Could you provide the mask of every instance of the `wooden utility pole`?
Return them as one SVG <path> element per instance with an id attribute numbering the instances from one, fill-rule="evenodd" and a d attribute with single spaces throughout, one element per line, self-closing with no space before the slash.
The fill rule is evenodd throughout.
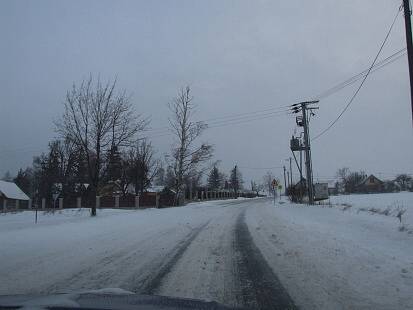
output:
<path id="1" fill-rule="evenodd" d="M 286 174 L 286 170 L 285 166 L 283 166 L 284 176 L 285 191 L 285 195 L 287 195 L 287 187 Z"/>
<path id="2" fill-rule="evenodd" d="M 310 148 L 309 130 L 308 126 L 307 109 L 307 102 L 302 102 L 301 105 L 303 127 L 304 129 L 305 158 L 306 172 L 308 191 L 308 195 L 309 203 L 310 205 L 314 204 L 314 197 L 312 177 L 311 153 Z"/>
<path id="3" fill-rule="evenodd" d="M 410 97 L 411 101 L 412 119 L 412 123 L 413 121 L 413 44 L 412 39 L 411 18 L 411 12 L 409 0 L 403 0 L 404 13 L 405 19 L 405 23 L 406 41 L 407 47 L 408 63 L 409 67 L 410 87 Z"/>
<path id="4" fill-rule="evenodd" d="M 290 184 L 292 187 L 293 183 L 292 168 L 292 159 L 293 158 L 289 157 L 290 173 Z"/>
<path id="5" fill-rule="evenodd" d="M 288 170 L 287 172 L 287 178 L 288 182 L 287 183 L 289 188 L 291 186 L 290 179 L 290 175 Z"/>

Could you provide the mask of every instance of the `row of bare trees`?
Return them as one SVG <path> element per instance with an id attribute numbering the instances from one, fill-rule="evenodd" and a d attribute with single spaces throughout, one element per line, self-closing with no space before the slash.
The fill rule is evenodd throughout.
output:
<path id="1" fill-rule="evenodd" d="M 131 97 L 124 91 L 117 91 L 116 81 L 104 83 L 91 77 L 77 85 L 75 83 L 67 93 L 63 104 L 64 110 L 62 115 L 55 123 L 55 128 L 59 138 L 49 143 L 49 151 L 34 159 L 33 167 L 20 171 L 16 178 L 32 196 L 50 197 L 53 192 L 57 190 L 64 194 L 72 192 L 86 186 L 91 195 L 99 195 L 115 184 L 121 192 L 126 194 L 133 186 L 135 193 L 142 192 L 157 178 L 159 183 L 168 183 L 176 193 L 176 204 L 180 204 L 180 199 L 188 186 L 197 185 L 208 166 L 202 165 L 212 158 L 213 148 L 209 143 L 199 143 L 199 138 L 207 127 L 206 123 L 193 121 L 196 107 L 189 87 L 181 88 L 176 97 L 168 104 L 171 114 L 169 118 L 170 131 L 174 138 L 170 155 L 166 157 L 166 174 L 160 159 L 155 158 L 156 153 L 145 133 L 149 123 L 149 119 L 136 111 L 131 101 Z M 91 215 L 96 215 L 96 210 L 93 203 Z"/>

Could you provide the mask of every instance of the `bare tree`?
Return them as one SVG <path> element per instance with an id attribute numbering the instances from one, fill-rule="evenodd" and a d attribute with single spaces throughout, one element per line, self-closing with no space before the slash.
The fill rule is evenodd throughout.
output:
<path id="1" fill-rule="evenodd" d="M 99 193 L 102 174 L 103 154 L 111 147 L 116 146 L 121 146 L 130 143 L 135 135 L 146 126 L 147 122 L 139 116 L 135 116 L 131 105 L 128 98 L 124 92 L 118 93 L 115 92 L 116 81 L 102 84 L 99 79 L 94 84 L 91 76 L 88 80 L 82 82 L 79 87 L 74 84 L 71 90 L 67 92 L 66 99 L 64 103 L 64 112 L 62 117 L 59 121 L 55 123 L 57 132 L 64 138 L 68 138 L 72 141 L 82 150 L 86 157 L 88 179 L 93 190 L 97 193 Z M 96 215 L 96 208 L 92 204 L 92 216 Z"/>
<path id="2" fill-rule="evenodd" d="M 412 178 L 410 175 L 406 174 L 400 174 L 395 178 L 395 182 L 400 186 L 400 188 L 402 191 L 410 189 L 409 188 L 409 184 L 411 183 L 412 179 Z"/>
<path id="3" fill-rule="evenodd" d="M 135 185 L 135 193 L 143 193 L 145 189 L 149 186 L 156 175 L 160 166 L 160 161 L 154 158 L 155 152 L 150 142 L 145 139 L 141 140 L 138 140 L 135 145 L 129 152 L 129 170 L 130 182 Z"/>
<path id="4" fill-rule="evenodd" d="M 267 171 L 263 178 L 264 186 L 266 189 L 268 193 L 268 195 L 270 195 L 275 192 L 274 191 L 273 188 L 272 183 L 275 178 L 274 174 L 270 171 Z"/>
<path id="5" fill-rule="evenodd" d="M 213 147 L 205 142 L 197 146 L 196 141 L 207 127 L 206 123 L 200 122 L 195 122 L 192 120 L 195 109 L 189 85 L 179 91 L 178 96 L 169 104 L 169 108 L 173 115 L 169 120 L 171 130 L 175 137 L 175 144 L 172 149 L 172 155 L 173 161 L 172 165 L 175 179 L 174 189 L 176 190 L 176 199 L 175 203 L 179 205 L 179 198 L 184 192 L 184 180 L 188 177 L 191 172 L 196 171 L 199 165 L 212 157 Z"/>
<path id="6" fill-rule="evenodd" d="M 348 167 L 344 167 L 337 170 L 336 175 L 340 182 L 343 184 L 345 183 L 350 173 L 350 169 Z"/>
<path id="7" fill-rule="evenodd" d="M 252 180 L 251 181 L 251 191 L 254 191 L 255 192 L 257 196 L 259 196 L 259 192 L 263 190 L 265 187 L 265 185 L 261 183 L 258 183 Z"/>
<path id="8" fill-rule="evenodd" d="M 62 194 L 66 195 L 72 191 L 75 180 L 75 174 L 78 169 L 80 164 L 78 159 L 79 149 L 75 143 L 71 139 L 66 138 L 62 140 L 55 140 L 50 143 L 50 150 L 54 152 L 57 160 L 58 178 L 59 183 L 62 185 L 61 190 Z"/>

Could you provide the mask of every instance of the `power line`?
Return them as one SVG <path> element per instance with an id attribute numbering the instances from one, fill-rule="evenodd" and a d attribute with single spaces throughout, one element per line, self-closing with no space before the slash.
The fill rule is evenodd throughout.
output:
<path id="1" fill-rule="evenodd" d="M 216 117 L 197 121 L 200 122 L 210 122 L 208 128 L 212 128 L 219 127 L 251 121 L 260 120 L 259 116 L 265 116 L 265 118 L 270 115 L 274 115 L 280 113 L 287 112 L 291 109 L 284 109 L 293 106 L 293 105 L 288 105 L 259 110 L 237 114 Z M 313 98 L 325 98 L 339 91 L 344 88 L 353 84 L 365 76 L 366 72 L 368 72 L 370 68 L 368 68 L 344 81 L 320 93 Z M 404 56 L 406 53 L 406 48 L 403 48 L 374 64 L 373 69 L 370 70 L 370 74 L 390 64 Z M 163 127 L 153 128 L 145 130 L 144 132 L 149 132 L 155 134 L 153 137 L 169 136 L 169 127 L 165 126 Z M 217 125 L 221 123 L 225 123 L 225 125 Z M 266 114 L 259 115 L 263 113 Z"/>
<path id="2" fill-rule="evenodd" d="M 320 93 L 312 98 L 322 99 L 327 97 L 339 91 L 344 88 L 353 84 L 360 79 L 367 73 L 369 69 L 368 68 L 363 71 L 338 84 Z M 370 73 L 370 74 L 392 63 L 397 60 L 406 55 L 406 48 L 403 48 L 382 60 L 376 63 Z"/>
<path id="3" fill-rule="evenodd" d="M 378 52 L 375 57 L 371 65 L 359 86 L 345 107 L 336 118 L 334 121 L 329 124 L 329 126 L 311 140 L 312 141 L 320 137 L 333 127 L 350 106 L 358 94 L 365 82 L 367 78 L 375 64 L 388 38 L 399 15 L 400 11 L 400 6 L 389 29 L 380 47 Z"/>
<path id="4" fill-rule="evenodd" d="M 262 110 L 245 113 L 229 116 L 225 116 L 207 119 L 205 120 L 197 121 L 194 123 L 198 123 L 210 121 L 207 125 L 218 125 L 222 123 L 227 124 L 233 124 L 230 122 L 247 121 L 250 119 L 252 121 L 262 118 L 259 117 L 265 117 L 265 118 L 279 114 L 284 114 L 290 111 L 290 109 L 285 109 L 290 106 L 283 106 L 285 107 L 280 107 Z M 144 130 L 144 132 L 151 132 L 157 134 L 161 134 L 169 132 L 170 128 L 165 126 L 165 127 L 154 128 L 152 129 Z M 208 126 L 209 129 L 213 127 Z"/>
<path id="5" fill-rule="evenodd" d="M 281 111 L 278 113 L 274 112 L 274 113 L 258 116 L 260 117 L 256 117 L 245 119 L 239 119 L 234 121 L 222 123 L 217 123 L 212 126 L 207 126 L 206 129 L 210 129 L 222 127 L 235 125 L 247 123 L 259 120 L 262 120 L 272 118 L 278 116 L 283 116 L 288 114 L 287 111 Z M 166 136 L 173 135 L 173 133 L 169 131 L 159 135 L 149 136 L 146 137 L 151 138 Z"/>
<path id="6" fill-rule="evenodd" d="M 251 167 L 239 166 L 240 169 L 244 169 L 259 170 L 267 170 L 278 169 L 282 169 L 284 168 L 279 166 L 271 167 Z"/>

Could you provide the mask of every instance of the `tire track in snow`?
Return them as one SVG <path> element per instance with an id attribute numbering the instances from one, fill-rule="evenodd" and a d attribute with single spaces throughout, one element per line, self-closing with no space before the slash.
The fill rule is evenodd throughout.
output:
<path id="1" fill-rule="evenodd" d="M 73 287 L 76 291 L 82 288 L 96 289 L 108 286 L 113 286 L 114 276 L 121 276 L 133 262 L 140 253 L 141 255 L 145 247 L 150 247 L 154 242 L 175 232 L 173 229 L 168 229 L 149 236 L 120 250 L 110 251 L 112 250 L 105 250 L 108 254 L 100 258 L 91 260 L 88 262 L 76 272 L 67 277 L 60 280 L 40 291 L 42 293 L 67 293 L 72 291 Z"/>
<path id="2" fill-rule="evenodd" d="M 158 272 L 154 272 L 149 275 L 138 288 L 135 288 L 134 291 L 143 294 L 152 294 L 156 293 L 166 275 L 171 272 L 172 269 L 182 256 L 189 246 L 199 234 L 210 222 L 210 220 L 198 228 L 192 230 L 190 234 L 179 243 L 167 256 L 163 261 L 160 266 L 157 266 Z"/>
<path id="3" fill-rule="evenodd" d="M 245 306 L 255 309 L 298 309 L 289 295 L 271 268 L 268 264 L 258 248 L 254 243 L 245 220 L 245 209 L 238 215 L 235 231 L 235 246 L 239 256 L 237 261 L 238 269 L 238 275 L 242 293 L 242 297 Z"/>

